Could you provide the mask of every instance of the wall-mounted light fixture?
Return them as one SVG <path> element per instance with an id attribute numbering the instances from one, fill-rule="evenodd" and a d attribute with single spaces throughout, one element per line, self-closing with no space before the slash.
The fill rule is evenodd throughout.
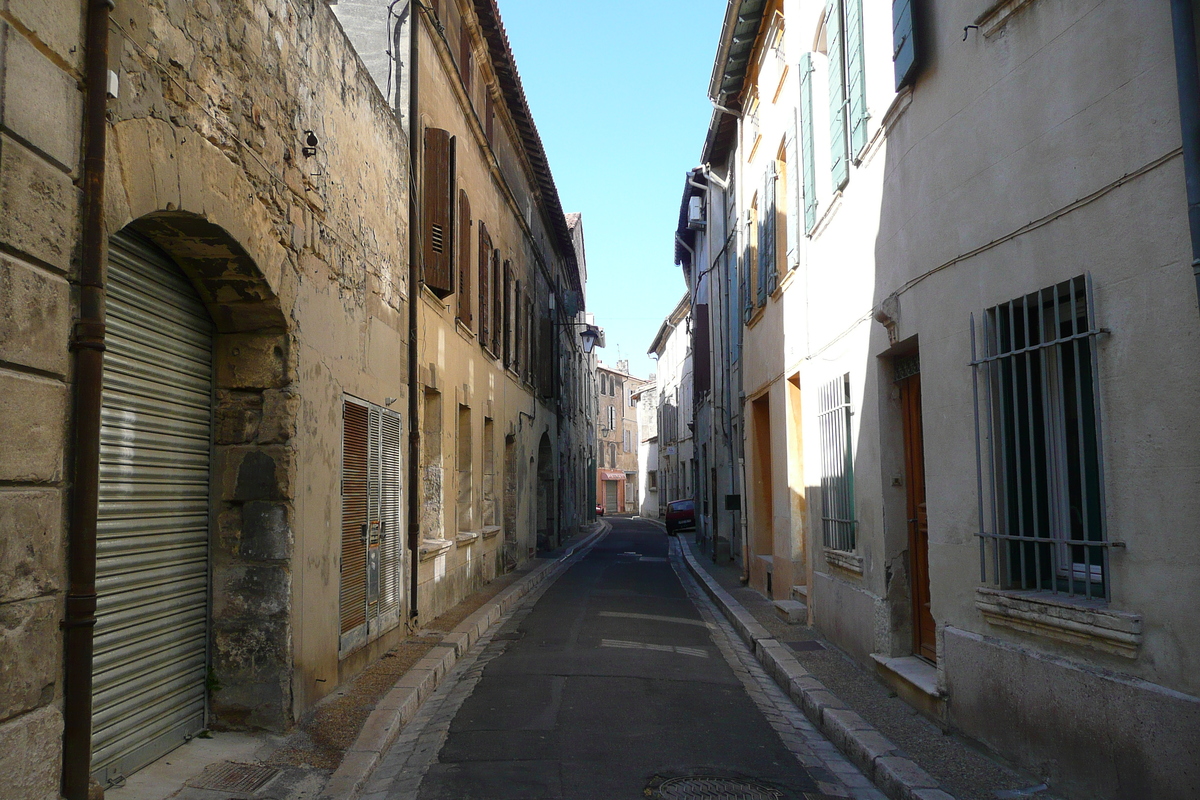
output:
<path id="1" fill-rule="evenodd" d="M 305 130 L 305 144 L 302 148 L 302 154 L 306 157 L 314 157 L 317 152 L 317 147 L 319 143 L 318 138 L 312 130 Z"/>

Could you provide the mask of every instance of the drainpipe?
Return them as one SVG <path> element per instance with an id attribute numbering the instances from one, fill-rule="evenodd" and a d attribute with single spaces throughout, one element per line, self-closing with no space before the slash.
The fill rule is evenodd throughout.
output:
<path id="1" fill-rule="evenodd" d="M 1192 0 L 1171 0 L 1174 45 L 1177 76 L 1189 226 L 1192 249 L 1192 265 L 1197 288 L 1198 299 L 1200 299 L 1200 74 L 1197 63 L 1197 42 Z"/>
<path id="2" fill-rule="evenodd" d="M 63 626 L 64 667 L 62 792 L 66 800 L 87 800 L 91 762 L 93 642 L 96 605 L 96 551 L 103 360 L 105 345 L 105 291 L 104 286 L 106 250 L 104 203 L 109 15 L 113 7 L 112 0 L 89 1 L 86 35 L 83 189 L 84 206 L 79 277 L 80 316 L 75 325 L 72 343 L 74 354 L 74 422 L 72 486 L 68 540 L 68 583 Z"/>
<path id="3" fill-rule="evenodd" d="M 418 336 L 419 332 L 418 307 L 421 287 L 419 270 L 420 250 L 419 246 L 420 212 L 417 187 L 409 191 L 409 304 L 408 347 L 409 393 L 408 545 L 410 552 L 410 627 L 414 627 L 418 619 L 418 577 L 420 534 L 420 463 L 421 441 L 419 418 L 421 391 L 418 368 L 419 348 Z M 418 154 L 423 157 L 420 138 L 418 65 L 420 16 L 415 10 L 410 14 L 409 95 L 409 122 L 410 180 L 415 182 L 420 174 Z M 418 0 L 413 0 L 414 4 L 424 10 Z"/>

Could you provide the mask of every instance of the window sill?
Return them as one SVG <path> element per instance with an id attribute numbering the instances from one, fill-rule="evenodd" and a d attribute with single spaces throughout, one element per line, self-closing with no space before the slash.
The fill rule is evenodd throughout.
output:
<path id="1" fill-rule="evenodd" d="M 1142 615 L 1111 610 L 1102 601 L 1070 598 L 1036 591 L 1009 591 L 977 587 L 975 604 L 989 624 L 1012 629 L 1129 658 L 1137 658 L 1142 638 Z"/>
<path id="2" fill-rule="evenodd" d="M 861 576 L 863 573 L 863 560 L 862 556 L 855 553 L 831 549 L 825 549 L 824 551 L 827 563 L 832 566 Z"/>
<path id="3" fill-rule="evenodd" d="M 1000 0 L 994 3 L 975 20 L 983 36 L 990 38 L 1006 25 L 1009 19 L 1030 4 L 1033 0 Z"/>
<path id="4" fill-rule="evenodd" d="M 431 560 L 448 552 L 454 545 L 453 541 L 445 539 L 423 539 L 418 551 L 419 560 L 423 562 Z"/>
<path id="5" fill-rule="evenodd" d="M 493 538 L 499 534 L 502 529 L 501 526 L 490 525 L 488 526 L 484 526 L 481 530 L 482 539 L 488 539 Z"/>
<path id="6" fill-rule="evenodd" d="M 462 337 L 468 341 L 474 341 L 476 337 L 474 331 L 460 318 L 456 317 L 455 322 L 457 331 Z"/>
<path id="7" fill-rule="evenodd" d="M 755 327 L 764 314 L 766 306 L 765 302 L 762 306 L 757 306 L 744 326 L 748 329 Z"/>
<path id="8" fill-rule="evenodd" d="M 455 543 L 457 547 L 462 547 L 473 543 L 480 538 L 480 533 L 475 531 L 459 531 L 456 536 Z"/>

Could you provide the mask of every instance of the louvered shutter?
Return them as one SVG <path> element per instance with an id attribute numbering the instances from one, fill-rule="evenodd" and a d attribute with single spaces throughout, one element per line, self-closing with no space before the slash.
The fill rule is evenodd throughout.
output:
<path id="1" fill-rule="evenodd" d="M 366 405 L 346 400 L 343 410 L 342 514 L 340 611 L 341 632 L 345 637 L 366 623 L 367 590 L 366 579 L 367 566 L 366 531 L 368 520 L 368 483 L 369 415 Z"/>
<path id="2" fill-rule="evenodd" d="M 467 22 L 465 18 L 460 21 L 459 52 L 459 67 L 460 73 L 466 93 L 469 97 L 472 85 L 473 59 L 470 35 Z"/>
<path id="3" fill-rule="evenodd" d="M 865 84 L 865 58 L 863 12 L 863 0 L 843 0 L 845 12 L 845 31 L 848 98 L 851 157 L 857 164 L 861 153 L 867 143 L 868 124 L 869 116 L 867 106 Z"/>
<path id="4" fill-rule="evenodd" d="M 501 354 L 501 339 L 505 326 L 504 313 L 503 278 L 502 279 L 500 252 L 498 248 L 492 250 L 492 261 L 491 265 L 493 286 L 493 315 L 492 338 L 492 351 L 498 358 Z"/>
<path id="5" fill-rule="evenodd" d="M 504 305 L 503 312 L 502 340 L 501 344 L 503 365 L 507 368 L 512 367 L 514 362 L 513 351 L 513 330 L 514 318 L 513 290 L 514 278 L 510 260 L 504 260 L 503 265 L 503 291 Z"/>
<path id="6" fill-rule="evenodd" d="M 811 232 L 817 221 L 817 204 L 815 154 L 815 133 L 812 76 L 814 70 L 811 53 L 804 53 L 800 63 L 800 92 L 801 96 L 800 121 L 802 189 L 804 209 L 804 229 L 806 233 Z"/>
<path id="7" fill-rule="evenodd" d="M 754 311 L 754 301 L 749 290 L 749 272 L 756 267 L 752 261 L 751 249 L 748 243 L 743 250 L 741 261 L 740 280 L 739 288 L 742 300 L 742 315 L 743 323 L 748 323 Z"/>
<path id="8" fill-rule="evenodd" d="M 535 364 L 540 365 L 540 387 L 542 396 L 549 397 L 554 393 L 555 372 L 557 368 L 556 347 L 552 319 L 547 316 L 540 319 L 540 325 L 539 346 Z"/>
<path id="9" fill-rule="evenodd" d="M 457 308 L 457 317 L 470 329 L 473 324 L 470 290 L 472 264 L 470 256 L 471 232 L 471 207 L 466 192 L 460 190 L 458 223 L 459 229 L 459 246 L 457 256 L 458 265 Z"/>
<path id="10" fill-rule="evenodd" d="M 453 265 L 453 199 L 454 139 L 446 130 L 426 128 L 424 138 L 423 203 L 424 263 L 423 275 L 426 286 L 441 298 L 454 291 Z"/>
<path id="11" fill-rule="evenodd" d="M 847 98 L 842 7 L 842 0 L 830 0 L 826 12 L 826 35 L 828 58 L 828 85 L 832 184 L 834 192 L 840 190 L 848 180 L 849 145 L 847 125 Z"/>
<path id="12" fill-rule="evenodd" d="M 779 248 L 778 235 L 778 173 L 776 167 L 776 162 L 772 160 L 768 165 L 765 183 L 766 213 L 766 219 L 763 227 L 766 233 L 765 242 L 767 249 L 766 272 L 766 293 L 768 297 L 774 293 L 778 285 Z"/>
<path id="13" fill-rule="evenodd" d="M 692 331 L 693 335 L 693 374 L 695 391 L 700 394 L 710 391 L 711 385 L 709 315 L 709 304 L 696 304 L 693 309 L 694 323 Z"/>
<path id="14" fill-rule="evenodd" d="M 401 518 L 400 510 L 402 506 L 401 481 L 401 420 L 398 414 L 387 409 L 380 409 L 380 517 L 381 523 L 379 615 L 384 629 L 399 621 L 404 582 Z"/>
<path id="15" fill-rule="evenodd" d="M 797 267 L 799 262 L 799 243 L 802 233 L 800 227 L 802 194 L 800 190 L 802 169 L 799 154 L 796 119 L 793 111 L 787 132 L 785 146 L 786 158 L 783 176 L 784 188 L 787 194 L 785 201 L 786 207 L 786 229 L 785 238 L 787 246 L 786 259 L 786 266 L 789 271 Z"/>
<path id="16" fill-rule="evenodd" d="M 915 71 L 916 59 L 916 47 L 911 0 L 893 0 L 893 56 L 895 76 L 895 87 L 897 91 L 910 81 Z"/>
<path id="17" fill-rule="evenodd" d="M 478 255 L 479 309 L 479 342 L 485 347 L 491 347 L 490 335 L 494 321 L 491 314 L 492 296 L 494 285 L 491 280 L 491 262 L 492 244 L 484 222 L 480 220 L 479 233 Z"/>

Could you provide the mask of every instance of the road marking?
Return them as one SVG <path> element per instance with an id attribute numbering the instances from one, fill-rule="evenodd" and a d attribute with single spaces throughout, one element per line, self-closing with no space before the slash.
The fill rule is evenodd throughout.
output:
<path id="1" fill-rule="evenodd" d="M 645 620 L 667 622 L 692 625 L 700 627 L 709 628 L 708 624 L 702 620 L 669 616 L 646 614 L 629 612 L 601 611 L 597 616 L 620 618 Z"/>
<path id="2" fill-rule="evenodd" d="M 663 645 L 618 640 L 602 639 L 601 646 L 606 647 L 626 649 L 639 649 L 680 654 L 703 658 L 708 658 L 710 654 L 699 648 Z"/>

